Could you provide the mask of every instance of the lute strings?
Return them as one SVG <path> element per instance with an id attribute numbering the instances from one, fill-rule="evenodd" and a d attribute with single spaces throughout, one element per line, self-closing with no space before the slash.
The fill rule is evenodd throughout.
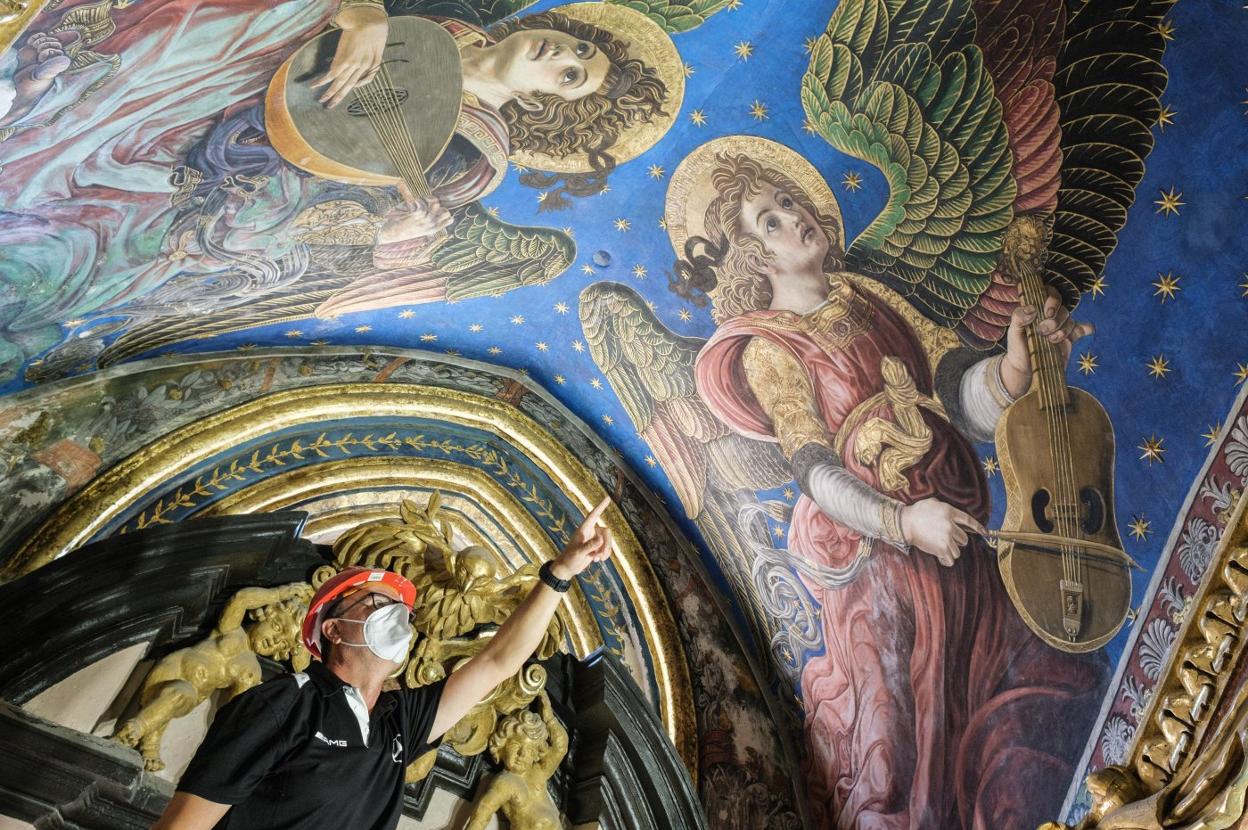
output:
<path id="1" fill-rule="evenodd" d="M 417 148 L 400 114 L 399 102 L 393 98 L 398 92 L 384 60 L 372 80 L 355 88 L 355 95 L 388 155 L 413 197 L 423 200 L 428 200 L 433 193 L 427 182 Z"/>

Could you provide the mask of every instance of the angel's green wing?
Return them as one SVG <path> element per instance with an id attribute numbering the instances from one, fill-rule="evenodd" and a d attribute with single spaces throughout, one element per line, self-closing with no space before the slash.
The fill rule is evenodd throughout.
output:
<path id="1" fill-rule="evenodd" d="M 671 0 L 609 0 L 609 2 L 629 7 L 648 16 L 669 33 L 674 34 L 691 30 L 699 26 L 717 12 L 736 5 L 737 0 L 687 0 L 683 2 L 675 2 Z"/>
<path id="2" fill-rule="evenodd" d="M 449 238 L 436 249 L 432 257 L 432 266 L 448 275 L 447 300 L 459 300 L 502 293 L 526 285 L 542 284 L 562 273 L 575 259 L 576 247 L 572 237 L 562 230 L 538 226 L 516 226 L 502 221 L 475 202 L 454 211 L 455 219 Z"/>
<path id="3" fill-rule="evenodd" d="M 164 315 L 130 327 L 100 354 L 101 367 L 191 339 L 207 338 L 248 328 L 315 317 L 330 318 L 343 314 L 386 307 L 499 295 L 521 286 L 545 283 L 565 270 L 575 259 L 576 245 L 567 233 L 552 228 L 515 226 L 500 220 L 474 202 L 453 211 L 455 222 L 427 262 L 388 270 L 372 268 L 371 247 L 354 245 L 313 245 L 312 265 L 298 281 L 252 298 L 245 305 L 221 309 L 172 325 Z"/>
<path id="4" fill-rule="evenodd" d="M 975 18 L 969 0 L 843 0 L 814 46 L 802 84 L 802 101 L 810 122 L 837 149 L 881 169 L 890 189 L 883 212 L 848 246 L 846 264 L 892 286 L 933 320 L 955 328 L 990 285 L 1006 228 L 1013 217 L 1015 183 L 1006 127 L 983 54 L 974 43 Z"/>

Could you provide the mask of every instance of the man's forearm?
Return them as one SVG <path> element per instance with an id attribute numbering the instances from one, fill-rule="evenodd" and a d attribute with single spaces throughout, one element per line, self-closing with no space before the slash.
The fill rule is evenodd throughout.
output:
<path id="1" fill-rule="evenodd" d="M 502 680 L 517 672 L 536 650 L 545 635 L 550 622 L 563 596 L 540 581 L 503 624 L 477 659 L 485 659 L 497 666 Z"/>

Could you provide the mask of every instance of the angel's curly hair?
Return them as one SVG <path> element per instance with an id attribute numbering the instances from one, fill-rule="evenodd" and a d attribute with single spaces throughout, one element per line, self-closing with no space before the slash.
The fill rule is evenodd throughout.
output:
<path id="1" fill-rule="evenodd" d="M 511 100 L 501 108 L 513 148 L 560 157 L 586 153 L 593 170 L 585 174 L 559 175 L 530 170 L 520 178 L 525 185 L 548 187 L 564 180 L 542 203 L 542 210 L 569 205 L 564 195 L 582 196 L 600 193 L 617 161 L 609 152 L 629 127 L 667 114 L 663 107 L 668 90 L 655 69 L 628 54 L 628 44 L 607 30 L 550 10 L 503 22 L 489 31 L 497 42 L 518 31 L 529 29 L 553 29 L 594 44 L 611 62 L 601 88 L 582 98 L 570 101 L 549 93 L 536 93 L 533 97 L 542 107 L 533 113 Z"/>
<path id="2" fill-rule="evenodd" d="M 818 210 L 800 185 L 783 172 L 763 165 L 746 155 L 720 153 L 711 175 L 711 184 L 717 194 L 708 205 L 705 214 L 706 236 L 691 236 L 685 245 L 684 257 L 678 260 L 670 286 L 675 292 L 699 305 L 705 305 L 710 299 L 713 319 L 718 323 L 747 312 L 769 307 L 773 290 L 763 271 L 773 260 L 760 239 L 742 226 L 742 201 L 760 193 L 764 184 L 785 190 L 834 238 L 840 235 L 841 224 L 835 217 Z M 823 265 L 826 271 L 840 268 L 842 252 L 831 244 Z"/>
<path id="3" fill-rule="evenodd" d="M 488 746 L 491 756 L 497 763 L 501 763 L 503 750 L 512 738 L 517 736 L 534 743 L 544 743 L 550 740 L 549 728 L 539 715 L 529 710 L 521 710 L 502 719 L 489 739 Z"/>

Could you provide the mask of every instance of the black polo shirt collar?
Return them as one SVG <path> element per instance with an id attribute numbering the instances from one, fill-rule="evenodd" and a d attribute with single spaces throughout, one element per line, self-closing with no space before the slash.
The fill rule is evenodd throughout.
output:
<path id="1" fill-rule="evenodd" d="M 356 688 L 340 678 L 319 660 L 313 660 L 305 672 L 316 690 L 325 698 Z M 378 699 L 371 713 L 374 717 L 378 714 L 387 712 L 397 704 L 392 696 L 383 694 Z"/>
<path id="2" fill-rule="evenodd" d="M 351 686 L 335 674 L 319 660 L 313 660 L 305 672 L 314 686 L 326 698 Z"/>

